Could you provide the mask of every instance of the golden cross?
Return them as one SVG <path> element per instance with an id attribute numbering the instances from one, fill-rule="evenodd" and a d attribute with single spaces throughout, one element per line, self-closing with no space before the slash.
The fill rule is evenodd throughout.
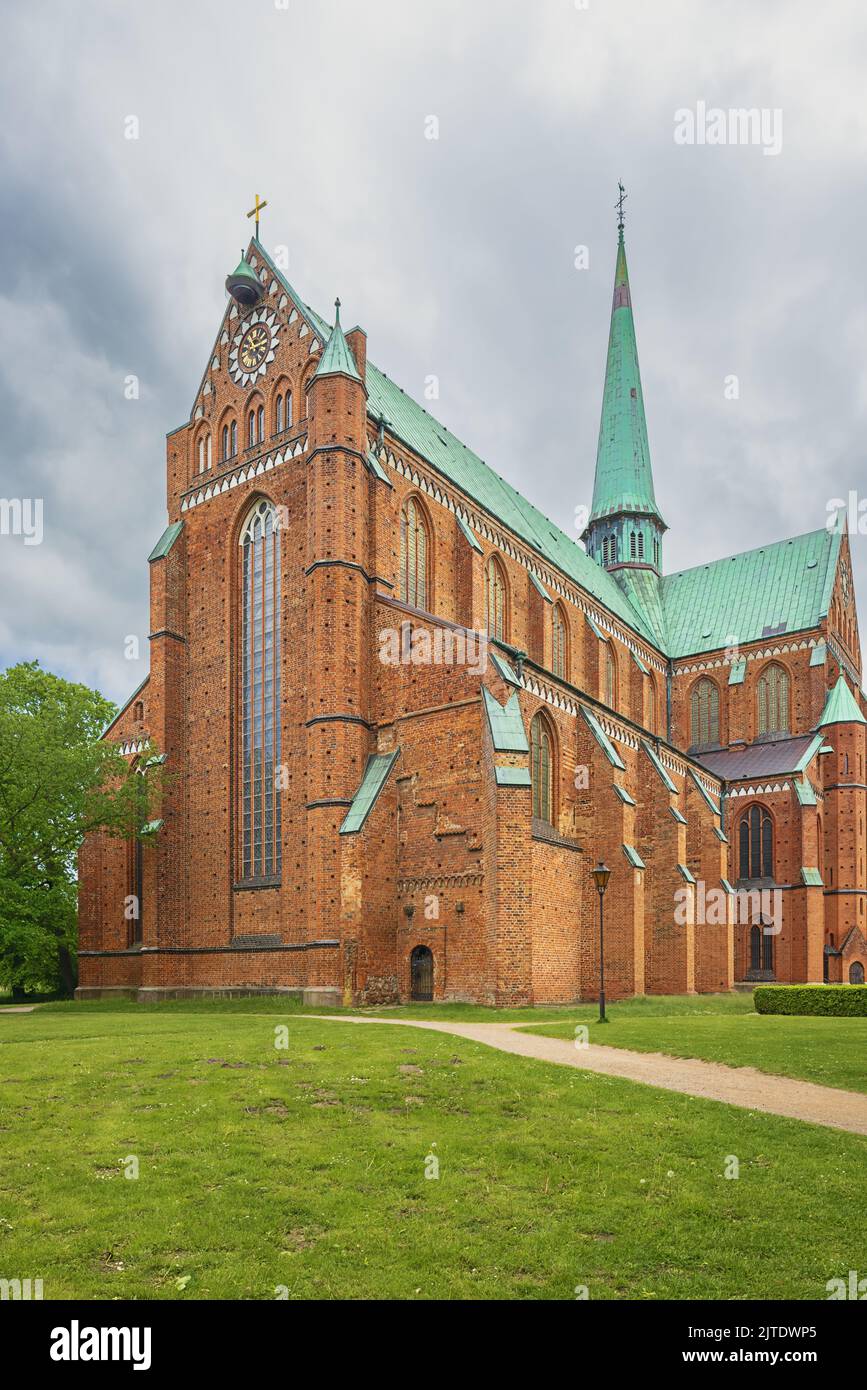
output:
<path id="1" fill-rule="evenodd" d="M 248 218 L 255 216 L 256 221 L 255 226 L 255 235 L 257 241 L 259 238 L 259 216 L 261 209 L 267 206 L 267 200 L 261 202 L 258 193 L 255 196 L 255 207 L 246 214 Z"/>

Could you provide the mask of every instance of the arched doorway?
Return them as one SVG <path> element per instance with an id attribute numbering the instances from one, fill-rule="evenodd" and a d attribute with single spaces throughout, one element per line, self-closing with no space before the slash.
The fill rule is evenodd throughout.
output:
<path id="1" fill-rule="evenodd" d="M 848 977 L 851 984 L 865 984 L 865 969 L 863 963 L 855 961 L 849 967 Z"/>
<path id="2" fill-rule="evenodd" d="M 428 947 L 420 945 L 414 948 L 410 956 L 411 976 L 411 1000 L 421 1002 L 433 1001 L 433 958 L 432 953 Z"/>
<path id="3" fill-rule="evenodd" d="M 771 923 L 766 922 L 765 918 L 760 918 L 760 925 L 752 925 L 750 932 L 750 966 L 748 978 L 768 978 L 773 976 L 774 966 L 774 948 L 773 937 L 770 933 Z"/>

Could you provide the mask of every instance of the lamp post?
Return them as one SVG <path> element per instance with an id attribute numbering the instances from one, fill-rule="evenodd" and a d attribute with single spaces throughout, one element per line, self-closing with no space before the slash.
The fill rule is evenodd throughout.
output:
<path id="1" fill-rule="evenodd" d="M 600 951 L 600 966 L 599 1023 L 606 1023 L 604 977 L 604 928 L 603 901 L 611 871 L 601 860 L 592 872 L 599 897 L 599 929 Z"/>

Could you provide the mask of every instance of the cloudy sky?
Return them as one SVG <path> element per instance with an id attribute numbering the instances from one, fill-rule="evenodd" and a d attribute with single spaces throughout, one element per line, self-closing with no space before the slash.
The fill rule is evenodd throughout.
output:
<path id="1" fill-rule="evenodd" d="M 614 265 L 617 179 L 627 185 L 627 244 L 658 502 L 668 523 L 667 571 L 823 526 L 830 498 L 867 497 L 867 315 L 864 286 L 867 12 L 857 0 L 822 6 L 797 0 L 472 0 L 147 0 L 32 0 L 3 14 L 6 77 L 0 97 L 3 247 L 0 322 L 0 497 L 43 498 L 43 543 L 0 534 L 0 665 L 29 657 L 122 701 L 147 673 L 148 553 L 165 525 L 165 433 L 186 420 L 224 305 L 223 280 L 251 229 L 244 216 L 256 191 L 269 198 L 261 233 L 267 247 L 288 246 L 290 280 L 321 311 L 340 293 L 345 321 L 366 327 L 370 357 L 415 396 L 431 373 L 441 381 L 434 413 L 567 531 L 591 494 Z M 766 138 L 755 143 L 677 143 L 676 112 L 703 107 L 765 111 Z M 858 591 L 867 596 L 867 538 L 851 537 Z M 127 637 L 139 637 L 141 659 L 126 659 Z M 125 398 L 130 374 L 140 381 L 139 399 Z M 585 246 L 590 265 L 577 269 L 575 248 Z"/>

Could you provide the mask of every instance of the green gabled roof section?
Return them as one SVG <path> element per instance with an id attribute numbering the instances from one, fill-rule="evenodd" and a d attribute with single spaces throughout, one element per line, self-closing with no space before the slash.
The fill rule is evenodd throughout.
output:
<path id="1" fill-rule="evenodd" d="M 521 688 L 521 683 L 512 667 L 507 660 L 496 651 L 492 649 L 490 652 L 490 658 L 496 670 L 505 681 L 517 688 Z"/>
<path id="2" fill-rule="evenodd" d="M 367 455 L 367 462 L 370 470 L 377 478 L 385 483 L 390 487 L 394 486 L 373 450 L 368 450 Z"/>
<path id="3" fill-rule="evenodd" d="M 636 802 L 629 792 L 623 787 L 615 782 L 612 785 L 616 794 L 623 804 L 631 806 L 635 806 Z"/>
<path id="4" fill-rule="evenodd" d="M 183 530 L 184 522 L 182 520 L 169 525 L 165 530 L 148 557 L 148 563 L 164 558 L 170 551 Z"/>
<path id="5" fill-rule="evenodd" d="M 678 870 L 683 878 L 688 883 L 695 884 L 696 880 L 688 867 L 682 864 L 677 865 Z"/>
<path id="6" fill-rule="evenodd" d="M 799 802 L 802 806 L 813 806 L 817 805 L 817 800 L 816 793 L 808 778 L 803 778 L 795 781 L 794 784 L 795 793 Z"/>
<path id="7" fill-rule="evenodd" d="M 518 699 L 514 693 L 502 707 L 487 687 L 483 687 L 484 705 L 494 748 L 497 752 L 530 752 Z"/>
<path id="8" fill-rule="evenodd" d="M 631 845 L 623 843 L 622 847 L 629 862 L 634 868 L 641 869 L 647 868 L 637 850 Z"/>
<path id="9" fill-rule="evenodd" d="M 125 702 L 118 710 L 117 714 L 113 717 L 103 729 L 99 736 L 102 740 L 122 716 L 129 708 L 135 699 L 148 683 L 150 678 L 150 673 L 148 673 L 130 695 Z"/>
<path id="10" fill-rule="evenodd" d="M 747 666 L 746 658 L 741 658 L 733 661 L 731 665 L 728 684 L 731 686 L 743 684 L 745 677 Z"/>
<path id="11" fill-rule="evenodd" d="M 717 826 L 713 826 L 713 832 L 717 839 L 722 843 L 729 844 L 729 840 L 725 833 Z"/>
<path id="12" fill-rule="evenodd" d="M 821 641 L 816 644 L 811 653 L 809 667 L 817 667 L 825 664 L 827 652 L 826 642 Z"/>
<path id="13" fill-rule="evenodd" d="M 661 651 L 668 652 L 667 622 L 662 597 L 661 581 L 655 570 L 626 567 L 613 571 L 613 576 L 636 612 L 641 615 L 648 630 L 652 633 L 654 642 Z"/>
<path id="14" fill-rule="evenodd" d="M 721 812 L 720 806 L 713 800 L 692 768 L 688 769 L 690 777 L 705 803 L 712 813 L 716 816 L 720 816 Z"/>
<path id="15" fill-rule="evenodd" d="M 595 715 L 586 707 L 581 705 L 580 710 L 596 741 L 602 749 L 611 765 L 622 771 L 626 771 L 626 767 Z"/>
<path id="16" fill-rule="evenodd" d="M 619 234 L 605 378 L 590 521 L 624 512 L 636 512 L 654 516 L 663 524 L 655 499 L 624 240 L 622 229 Z"/>
<path id="17" fill-rule="evenodd" d="M 674 658 L 728 646 L 734 640 L 743 645 L 813 628 L 826 616 L 840 549 L 840 536 L 822 529 L 663 577 L 661 587 L 668 634 L 668 655 Z"/>
<path id="18" fill-rule="evenodd" d="M 736 891 L 728 879 L 723 877 L 720 882 L 726 894 L 731 895 L 735 895 Z"/>
<path id="19" fill-rule="evenodd" d="M 832 690 L 828 694 L 822 714 L 816 728 L 839 723 L 867 723 L 844 676 L 841 674 Z"/>
<path id="20" fill-rule="evenodd" d="M 549 603 L 553 603 L 551 596 L 536 575 L 531 571 L 529 571 L 530 582 L 545 602 Z"/>
<path id="21" fill-rule="evenodd" d="M 821 874 L 818 868 L 801 866 L 800 873 L 802 881 L 805 886 L 824 886 Z"/>
<path id="22" fill-rule="evenodd" d="M 809 765 L 813 758 L 819 752 L 823 745 L 824 741 L 824 736 L 820 734 L 816 734 L 815 736 L 794 769 L 795 773 L 803 773 Z"/>
<path id="23" fill-rule="evenodd" d="M 335 303 L 335 323 L 314 374 L 313 379 L 336 375 L 343 375 L 361 383 L 361 378 L 353 355 L 344 335 L 339 316 L 339 298 Z"/>
<path id="24" fill-rule="evenodd" d="M 457 513 L 456 518 L 459 529 L 468 543 L 475 552 L 482 555 L 484 550 L 467 522 Z"/>
<path id="25" fill-rule="evenodd" d="M 679 824 L 686 825 L 687 823 L 687 819 L 679 809 L 671 805 L 669 808 L 670 813 Z"/>
<path id="26" fill-rule="evenodd" d="M 345 818 L 340 827 L 339 834 L 350 834 L 360 831 L 374 806 L 400 753 L 400 748 L 389 753 L 369 755 L 361 782 Z"/>
<path id="27" fill-rule="evenodd" d="M 529 770 L 525 768 L 495 766 L 495 781 L 497 786 L 524 787 L 531 787 L 531 780 Z"/>
<path id="28" fill-rule="evenodd" d="M 658 755 L 653 747 L 646 740 L 642 740 L 642 747 L 649 758 L 667 789 L 673 794 L 677 794 L 678 788 L 663 765 Z"/>

